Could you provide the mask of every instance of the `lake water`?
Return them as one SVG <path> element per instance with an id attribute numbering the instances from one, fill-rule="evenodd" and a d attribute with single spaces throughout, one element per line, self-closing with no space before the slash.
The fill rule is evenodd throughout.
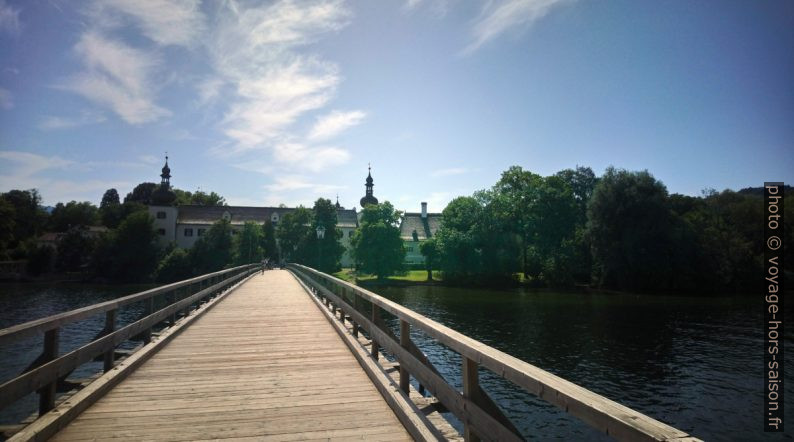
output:
<path id="1" fill-rule="evenodd" d="M 741 441 L 790 439 L 794 429 L 793 405 L 787 408 L 788 435 L 769 435 L 762 433 L 763 343 L 760 298 L 703 298 L 569 293 L 523 290 L 482 290 L 428 286 L 373 288 L 376 292 L 463 333 L 650 416 L 707 440 L 736 440 Z M 148 287 L 128 286 L 1 284 L 0 289 L 0 328 L 133 293 Z M 482 384 L 526 437 L 538 440 L 609 440 L 576 419 L 485 371 L 481 371 Z M 0 383 L 19 374 L 41 351 L 41 335 L 0 347 Z M 454 384 L 460 386 L 460 357 L 415 332 L 411 335 L 443 375 Z M 104 326 L 102 315 L 65 327 L 61 333 L 61 354 L 87 342 Z M 37 410 L 36 395 L 31 396 L 0 412 L 0 423 L 13 423 Z M 143 313 L 140 305 L 121 310 L 119 324 L 131 323 Z M 100 362 L 85 365 L 72 376 L 80 378 L 102 369 Z M 786 377 L 794 380 L 794 363 L 787 357 Z M 784 388 L 788 399 L 794 398 L 793 387 Z M 791 355 L 791 339 L 786 339 L 787 355 Z"/>
<path id="2" fill-rule="evenodd" d="M 71 283 L 55 284 L 25 284 L 3 283 L 0 287 L 0 329 L 21 323 L 128 295 L 152 287 L 143 285 L 91 285 Z M 0 345 L 0 382 L 4 382 L 20 374 L 42 351 L 43 335 L 22 338 L 10 344 Z M 104 326 L 105 314 L 101 314 L 67 325 L 61 329 L 59 339 L 59 349 L 61 354 L 77 348 L 91 341 Z M 0 411 L 0 424 L 16 423 L 38 410 L 38 396 L 32 394 Z M 117 326 L 123 326 L 140 318 L 143 312 L 143 305 L 133 305 L 120 309 L 117 319 Z M 84 378 L 102 370 L 102 362 L 92 362 L 83 365 L 72 374 L 71 378 Z M 128 341 L 123 344 L 120 348 L 131 348 L 136 344 Z"/>
<path id="3" fill-rule="evenodd" d="M 502 291 L 430 286 L 376 287 L 375 292 L 478 340 L 702 439 L 746 441 L 791 439 L 794 432 L 794 405 L 785 408 L 789 434 L 763 434 L 763 342 L 761 298 L 734 297 L 706 298 L 612 294 L 561 293 L 515 289 Z M 592 440 L 609 440 L 586 425 L 485 370 L 481 370 L 482 384 L 526 437 L 535 439 Z M 460 356 L 414 332 L 412 337 L 446 378 L 460 386 Z M 788 356 L 785 375 L 790 380 L 794 375 L 794 362 Z M 794 388 L 786 387 L 785 394 L 790 400 L 794 395 Z M 791 355 L 791 338 L 786 340 L 787 355 Z"/>

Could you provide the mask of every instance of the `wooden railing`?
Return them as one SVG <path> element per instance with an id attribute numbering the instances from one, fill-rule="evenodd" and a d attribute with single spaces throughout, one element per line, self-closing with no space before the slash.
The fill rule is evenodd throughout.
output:
<path id="1" fill-rule="evenodd" d="M 407 394 L 411 375 L 421 385 L 420 389 L 426 389 L 463 423 L 466 440 L 484 439 L 506 441 L 524 439 L 479 383 L 478 369 L 481 367 L 577 417 L 596 429 L 619 440 L 640 441 L 698 441 L 688 434 L 577 385 L 462 334 L 400 305 L 367 290 L 302 265 L 291 264 L 287 267 L 320 297 L 323 302 L 334 310 L 341 310 L 339 317 L 344 323 L 346 317 L 352 321 L 352 333 L 357 336 L 362 329 L 368 334 L 371 341 L 371 356 L 377 359 L 380 347 L 394 356 L 399 364 L 400 389 Z M 449 384 L 410 339 L 410 327 L 415 327 L 437 342 L 462 355 L 462 392 Z M 399 336 L 395 335 L 381 318 L 381 311 L 389 312 L 399 320 Z"/>
<path id="2" fill-rule="evenodd" d="M 0 346 L 33 335 L 44 333 L 43 352 L 22 374 L 0 385 L 0 409 L 35 391 L 39 393 L 39 415 L 43 414 L 54 408 L 57 387 L 76 368 L 99 357 L 103 359 L 105 373 L 114 367 L 115 350 L 121 343 L 134 337 L 142 339 L 145 344 L 151 342 L 152 328 L 162 323 L 175 324 L 180 313 L 186 317 L 193 309 L 260 268 L 259 264 L 250 264 L 212 273 L 133 294 L 113 300 L 50 316 L 0 330 Z M 105 327 L 91 342 L 69 352 L 59 356 L 59 334 L 62 326 L 105 313 Z M 119 309 L 134 303 L 144 303 L 144 317 L 117 330 L 116 325 Z M 166 304 L 155 312 L 155 305 Z"/>

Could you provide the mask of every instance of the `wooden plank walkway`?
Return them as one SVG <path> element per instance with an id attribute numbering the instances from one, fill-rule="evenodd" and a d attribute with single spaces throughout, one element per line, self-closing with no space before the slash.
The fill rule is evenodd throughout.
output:
<path id="1" fill-rule="evenodd" d="M 287 271 L 273 270 L 253 277 L 178 336 L 106 395 L 85 411 L 52 439 L 58 441 L 85 440 L 198 440 L 221 439 L 288 440 L 411 440 L 409 435 L 343 342 L 295 279 Z"/>

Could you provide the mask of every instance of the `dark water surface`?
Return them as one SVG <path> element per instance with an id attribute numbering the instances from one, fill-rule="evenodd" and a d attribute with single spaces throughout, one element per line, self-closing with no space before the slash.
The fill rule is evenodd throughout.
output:
<path id="1" fill-rule="evenodd" d="M 787 434 L 763 434 L 763 342 L 761 297 L 732 297 L 706 298 L 617 294 L 558 293 L 517 289 L 504 291 L 428 286 L 376 287 L 373 291 L 469 336 L 702 439 L 741 441 L 791 439 L 794 432 L 794 404 L 786 408 Z M 481 383 L 526 437 L 534 439 L 609 440 L 586 425 L 481 368 Z M 412 337 L 447 379 L 460 386 L 460 356 L 418 333 L 413 333 Z M 794 361 L 787 357 L 785 376 L 794 382 Z M 794 387 L 785 387 L 785 397 L 794 399 Z M 785 344 L 789 356 L 792 350 L 790 337 Z M 786 319 L 792 317 L 788 308 Z"/>
<path id="2" fill-rule="evenodd" d="M 105 301 L 145 290 L 152 286 L 143 285 L 90 285 L 73 283 L 51 284 L 27 283 L 23 284 L 3 283 L 0 287 L 0 329 L 21 323 Z M 5 382 L 21 373 L 42 352 L 43 334 L 24 338 L 8 344 L 0 345 L 0 382 Z M 59 345 L 60 355 L 73 350 L 91 341 L 104 326 L 105 314 L 99 314 L 61 328 Z M 38 410 L 38 397 L 34 393 L 0 411 L 0 424 L 16 423 Z M 126 325 L 140 318 L 143 313 L 143 306 L 138 303 L 120 309 L 117 319 L 117 328 Z M 69 378 L 84 378 L 102 370 L 102 362 L 91 362 L 79 367 Z M 120 348 L 133 348 L 136 343 L 127 341 Z"/>

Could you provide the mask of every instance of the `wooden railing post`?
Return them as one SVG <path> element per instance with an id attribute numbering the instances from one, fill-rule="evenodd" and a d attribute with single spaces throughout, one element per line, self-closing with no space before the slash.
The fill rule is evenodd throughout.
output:
<path id="1" fill-rule="evenodd" d="M 154 313 L 154 297 L 152 296 L 144 301 L 145 305 L 145 309 L 144 316 L 146 317 Z M 149 344 L 151 341 L 152 326 L 146 328 L 143 335 L 143 340 L 144 344 Z"/>
<path id="2" fill-rule="evenodd" d="M 105 334 L 109 334 L 115 331 L 117 315 L 118 309 L 114 309 L 106 312 L 106 316 L 104 332 Z M 103 360 L 104 364 L 103 367 L 104 372 L 106 373 L 112 369 L 114 365 L 115 351 L 115 346 L 110 345 L 112 346 L 105 352 Z"/>
<path id="3" fill-rule="evenodd" d="M 359 296 L 358 295 L 355 291 L 352 291 L 354 308 L 355 311 L 358 312 L 360 308 Z M 353 326 L 353 336 L 357 338 L 358 338 L 359 334 L 359 327 L 358 322 L 354 321 L 352 322 Z"/>
<path id="4" fill-rule="evenodd" d="M 409 349 L 410 341 L 410 324 L 402 319 L 400 321 L 400 343 L 401 347 L 407 350 Z M 400 360 L 400 376 L 399 378 L 400 388 L 405 394 L 409 394 L 410 390 L 410 375 L 405 365 Z"/>
<path id="5" fill-rule="evenodd" d="M 379 346 L 377 342 L 374 337 L 374 333 L 370 333 L 371 343 L 371 355 L 373 359 L 378 360 L 379 358 Z M 376 327 L 380 317 L 379 306 L 373 302 L 372 307 L 371 317 L 372 327 Z"/>
<path id="6" fill-rule="evenodd" d="M 58 358 L 59 350 L 59 328 L 54 328 L 45 332 L 43 350 L 43 364 Z M 56 377 L 52 382 L 42 387 L 39 391 L 39 415 L 41 416 L 54 408 L 57 383 L 58 381 Z"/>
<path id="7" fill-rule="evenodd" d="M 174 289 L 169 296 L 171 303 L 171 305 L 176 303 L 180 298 L 179 297 L 179 293 L 181 289 Z M 171 314 L 170 319 L 170 325 L 173 326 L 175 325 L 177 317 L 177 312 L 175 311 Z"/>
<path id="8" fill-rule="evenodd" d="M 333 291 L 343 302 L 345 299 L 343 295 L 343 289 L 337 285 L 335 283 L 333 286 Z M 344 327 L 345 321 L 345 312 L 343 308 L 342 309 L 342 305 L 340 302 L 339 309 L 339 314 L 341 323 Z"/>
<path id="9" fill-rule="evenodd" d="M 478 363 L 463 355 L 462 368 L 463 396 L 473 401 L 479 390 Z M 465 441 L 471 441 L 476 442 L 480 440 L 478 436 L 473 431 L 468 422 L 464 422 L 464 437 Z"/>

